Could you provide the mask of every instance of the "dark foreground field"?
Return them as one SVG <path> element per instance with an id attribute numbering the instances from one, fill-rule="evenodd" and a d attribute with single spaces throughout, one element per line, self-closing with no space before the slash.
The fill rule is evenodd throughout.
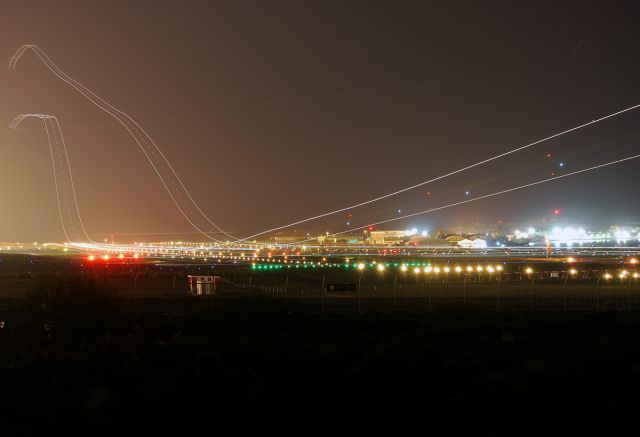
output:
<path id="1" fill-rule="evenodd" d="M 460 312 L 441 312 L 418 316 L 299 315 L 285 312 L 260 301 L 213 313 L 201 312 L 185 317 L 164 317 L 138 314 L 114 308 L 100 311 L 86 302 L 73 313 L 58 310 L 56 327 L 43 328 L 41 309 L 24 309 L 0 330 L 0 403 L 2 435 L 57 435 L 61 432 L 88 435 L 140 434 L 211 435 L 243 434 L 278 435 L 332 434 L 537 435 L 562 432 L 612 435 L 636 424 L 640 384 L 640 318 L 635 314 L 610 313 L 555 315 L 513 315 Z"/>

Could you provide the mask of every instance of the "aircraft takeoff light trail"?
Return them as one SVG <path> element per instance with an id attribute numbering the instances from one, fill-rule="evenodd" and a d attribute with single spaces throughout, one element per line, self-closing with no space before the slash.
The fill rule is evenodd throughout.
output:
<path id="1" fill-rule="evenodd" d="M 45 126 L 50 150 L 54 173 L 54 179 L 59 212 L 62 226 L 67 241 L 79 241 L 83 239 L 92 241 L 85 229 L 80 213 L 73 180 L 69 158 L 60 126 L 57 117 L 43 114 L 22 114 L 13 120 L 9 127 L 12 129 L 17 129 L 21 122 L 27 118 L 38 118 L 42 120 Z"/>
<path id="2" fill-rule="evenodd" d="M 285 225 L 273 228 L 243 238 L 236 241 L 244 241 L 272 232 L 325 217 L 376 202 L 434 182 L 482 165 L 526 149 L 547 141 L 614 117 L 633 110 L 640 108 L 640 104 L 638 104 L 601 117 L 566 130 L 554 134 L 527 144 L 497 155 L 428 180 L 375 198 L 345 207 L 304 219 Z M 395 220 L 402 218 L 398 216 Z"/>
<path id="3" fill-rule="evenodd" d="M 210 225 L 235 241 L 237 239 L 224 231 L 207 217 L 197 205 L 167 159 L 149 135 L 135 120 L 125 113 L 111 105 L 65 73 L 36 45 L 22 45 L 10 60 L 9 68 L 14 69 L 22 56 L 27 50 L 33 51 L 36 55 L 53 74 L 84 96 L 99 108 L 116 119 L 128 131 L 144 153 L 156 172 L 177 208 L 192 226 L 206 237 L 221 244 L 221 241 L 211 236 L 205 231 Z"/>
<path id="4" fill-rule="evenodd" d="M 276 227 L 242 238 L 237 238 L 224 231 L 207 217 L 195 202 L 171 165 L 152 139 L 140 125 L 128 115 L 109 104 L 84 86 L 67 75 L 36 45 L 22 45 L 11 59 L 9 68 L 13 69 L 24 53 L 30 48 L 36 55 L 54 75 L 72 87 L 88 99 L 95 105 L 113 117 L 126 128 L 144 153 L 158 175 L 177 208 L 191 225 L 206 237 L 220 244 L 228 244 L 213 237 L 204 230 L 211 225 L 223 234 L 231 239 L 231 243 L 243 242 L 268 233 L 280 230 L 373 203 L 457 174 L 529 148 L 536 145 L 639 108 L 640 104 L 629 107 L 524 145 L 420 183 L 383 195 L 345 207 Z M 408 216 L 403 216 L 392 220 L 397 220 Z"/>
<path id="5" fill-rule="evenodd" d="M 374 226 L 408 218 L 433 212 L 453 207 L 472 202 L 496 196 L 527 188 L 549 182 L 563 178 L 595 170 L 635 159 L 640 158 L 639 154 L 616 160 L 557 176 L 541 180 L 489 194 L 480 196 L 422 211 L 373 223 L 363 226 L 352 228 L 346 231 L 329 234 L 329 236 L 335 236 L 340 235 L 354 231 L 364 229 L 370 226 Z M 315 238 L 295 242 L 298 244 L 314 240 Z"/>

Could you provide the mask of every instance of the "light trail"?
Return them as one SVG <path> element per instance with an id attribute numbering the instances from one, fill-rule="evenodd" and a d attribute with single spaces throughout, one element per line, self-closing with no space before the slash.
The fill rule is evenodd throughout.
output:
<path id="1" fill-rule="evenodd" d="M 19 60 L 26 51 L 31 49 L 52 73 L 80 93 L 105 112 L 112 116 L 127 129 L 146 156 L 161 180 L 165 188 L 176 206 L 185 218 L 195 229 L 208 238 L 220 244 L 228 244 L 213 237 L 203 230 L 208 223 L 226 236 L 230 237 L 233 243 L 242 242 L 266 234 L 377 202 L 468 170 L 537 145 L 550 140 L 633 110 L 640 108 L 640 104 L 629 107 L 524 145 L 420 183 L 377 197 L 345 207 L 303 219 L 284 225 L 262 231 L 258 233 L 242 238 L 237 238 L 223 230 L 209 219 L 202 211 L 195 202 L 173 168 L 152 139 L 140 125 L 128 115 L 109 104 L 84 86 L 67 75 L 36 45 L 24 45 L 11 57 L 10 68 L 14 68 Z M 394 218 L 395 221 L 408 216 Z"/>
<path id="2" fill-rule="evenodd" d="M 357 227 L 344 231 L 330 234 L 327 236 L 335 236 L 344 234 L 358 230 L 364 229 L 370 226 L 374 226 L 408 218 L 433 212 L 496 196 L 527 188 L 567 177 L 579 174 L 614 165 L 635 159 L 640 158 L 640 154 L 638 154 L 616 160 L 557 176 L 548 178 L 516 187 L 473 198 L 426 210 L 369 224 L 364 226 Z M 316 238 L 309 239 L 296 242 L 298 244 L 315 240 Z"/>
<path id="3" fill-rule="evenodd" d="M 363 206 L 385 199 L 446 178 L 471 169 L 501 158 L 518 152 L 550 140 L 586 127 L 617 116 L 630 111 L 640 108 L 640 104 L 638 104 L 618 111 L 571 128 L 546 137 L 475 163 L 408 187 L 365 201 L 328 212 L 297 221 L 281 226 L 262 231 L 256 234 L 251 235 L 236 241 L 245 241 L 268 233 L 273 232 L 318 219 Z"/>
<path id="4" fill-rule="evenodd" d="M 202 211 L 191 196 L 179 177 L 165 156 L 145 130 L 132 118 L 122 111 L 114 107 L 62 71 L 37 45 L 22 45 L 10 60 L 9 68 L 14 69 L 22 56 L 27 50 L 31 50 L 55 76 L 72 87 L 99 108 L 116 119 L 130 134 L 148 159 L 175 205 L 188 222 L 197 230 L 206 237 L 218 243 L 223 243 L 203 230 L 211 226 L 235 241 L 235 237 L 227 233 L 209 219 Z"/>
<path id="5" fill-rule="evenodd" d="M 44 122 L 49 146 L 54 173 L 54 180 L 61 224 L 67 241 L 77 241 L 83 239 L 92 241 L 85 229 L 81 216 L 72 175 L 70 161 L 58 119 L 54 116 L 43 114 L 22 114 L 13 120 L 9 127 L 15 130 L 25 118 L 38 118 Z"/>

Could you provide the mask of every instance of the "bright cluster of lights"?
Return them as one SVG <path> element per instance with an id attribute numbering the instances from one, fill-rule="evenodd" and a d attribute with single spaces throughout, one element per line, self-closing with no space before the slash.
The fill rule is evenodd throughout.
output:
<path id="1" fill-rule="evenodd" d="M 629 279 L 631 278 L 636 279 L 640 278 L 640 273 L 636 272 L 631 273 L 627 270 L 621 270 L 617 275 L 618 278 L 622 280 Z M 609 280 L 613 278 L 613 274 L 612 274 L 608 272 L 603 275 L 603 279 Z"/>
<path id="2" fill-rule="evenodd" d="M 564 227 L 566 228 L 554 227 L 551 232 L 547 235 L 546 239 L 548 243 L 560 248 L 561 245 L 572 246 L 578 244 L 586 243 L 591 241 L 586 231 L 582 228 Z"/>
<path id="3" fill-rule="evenodd" d="M 519 230 L 514 230 L 514 234 L 517 239 L 526 239 L 531 237 L 535 235 L 536 231 L 534 227 L 530 227 L 526 230 L 528 231 L 523 232 Z"/>
<path id="4" fill-rule="evenodd" d="M 348 262 L 342 263 L 332 263 L 324 261 L 313 262 L 311 261 L 295 261 L 290 263 L 275 263 L 269 264 L 253 263 L 251 267 L 254 270 L 269 270 L 287 268 L 335 268 L 356 269 L 362 271 L 368 268 L 383 272 L 390 268 L 395 268 L 404 273 L 410 270 L 417 274 L 423 273 L 436 275 L 441 273 L 448 274 L 454 272 L 459 274 L 465 271 L 469 273 L 475 272 L 480 273 L 485 272 L 490 273 L 503 272 L 503 265 L 489 266 L 482 265 L 462 267 L 458 266 L 453 267 L 449 266 L 435 266 L 425 263 L 386 263 L 378 262 L 366 263 L 362 262 L 352 263 Z"/>
<path id="5" fill-rule="evenodd" d="M 618 243 L 624 244 L 632 240 L 640 240 L 640 235 L 635 235 L 630 231 L 626 229 L 618 229 L 612 232 L 588 233 L 582 228 L 566 227 L 554 227 L 546 236 L 546 243 L 557 247 L 564 245 L 570 247 L 574 245 L 587 244 L 597 242 L 605 242 L 614 240 Z"/>
<path id="6" fill-rule="evenodd" d="M 615 238 L 618 243 L 624 243 L 633 238 L 630 231 L 622 229 L 619 229 L 614 232 L 614 236 Z"/>
<path id="7" fill-rule="evenodd" d="M 412 236 L 420 234 L 421 236 L 426 237 L 428 236 L 428 231 L 426 230 L 419 231 L 418 229 L 414 227 L 415 228 L 410 229 L 406 229 L 405 232 L 406 236 Z"/>

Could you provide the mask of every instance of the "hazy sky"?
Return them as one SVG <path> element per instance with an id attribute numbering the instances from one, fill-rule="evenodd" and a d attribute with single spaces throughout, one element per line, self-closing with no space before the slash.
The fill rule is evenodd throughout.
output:
<path id="1" fill-rule="evenodd" d="M 23 43 L 37 43 L 62 69 L 116 107 L 128 113 L 148 130 L 203 210 L 225 229 L 246 234 L 341 207 L 419 182 L 640 102 L 639 7 L 634 1 L 567 2 L 237 1 L 59 1 L 2 2 L 0 17 L 0 57 L 7 61 Z M 0 69 L 0 118 L 5 125 L 22 112 L 47 113 L 59 117 L 67 144 L 84 221 L 91 234 L 193 231 L 174 207 L 144 155 L 121 126 L 47 71 L 32 54 L 26 54 L 16 70 Z M 480 195 L 637 153 L 640 136 L 640 110 L 376 205 L 305 226 L 311 232 L 344 230 L 348 219 L 353 226 L 428 208 L 464 199 L 466 191 Z M 564 220 L 586 226 L 640 220 L 637 190 L 640 161 L 622 165 L 388 226 L 401 228 L 485 224 L 540 218 L 560 207 Z M 0 127 L 0 240 L 61 240 L 63 236 L 58 216 L 50 157 L 43 125 L 30 120 L 21 132 Z"/>

